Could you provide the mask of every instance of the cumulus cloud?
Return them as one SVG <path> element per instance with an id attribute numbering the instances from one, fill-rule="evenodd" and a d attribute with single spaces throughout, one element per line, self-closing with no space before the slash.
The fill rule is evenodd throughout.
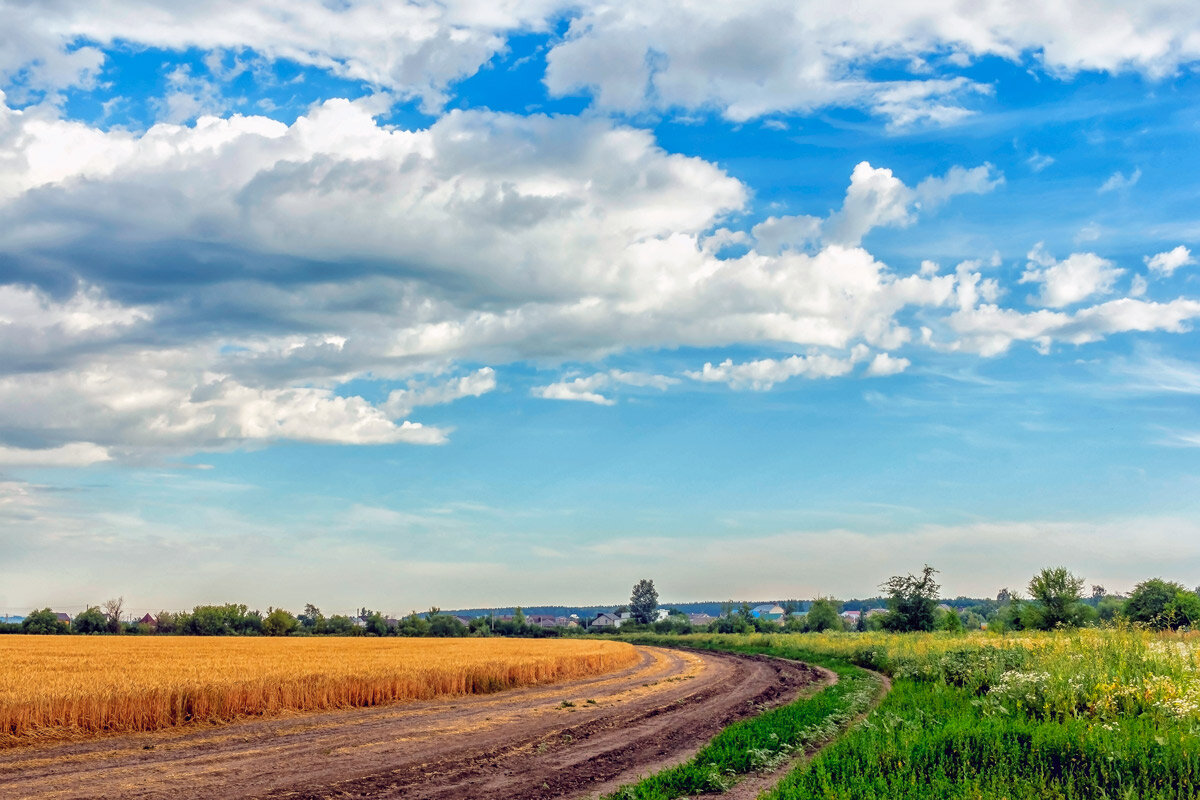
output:
<path id="1" fill-rule="evenodd" d="M 1145 257 L 1144 261 L 1152 273 L 1169 277 L 1179 267 L 1196 264 L 1196 260 L 1187 247 L 1180 245 L 1171 250 Z"/>
<path id="2" fill-rule="evenodd" d="M 1029 262 L 1020 279 L 1020 283 L 1038 283 L 1042 286 L 1036 302 L 1045 307 L 1059 308 L 1080 302 L 1095 294 L 1110 292 L 1116 280 L 1125 271 L 1114 266 L 1112 262 L 1093 253 L 1074 253 L 1061 261 L 1056 261 L 1040 242 L 1028 255 Z"/>
<path id="3" fill-rule="evenodd" d="M 698 378 L 758 389 L 795 375 L 843 374 L 857 347 L 891 352 L 914 340 L 909 320 L 919 311 L 932 346 L 995 354 L 1019 340 L 1085 342 L 1122 330 L 1183 330 L 1193 315 L 1193 302 L 1107 304 L 1065 315 L 1025 314 L 995 305 L 1003 290 L 971 268 L 899 274 L 859 244 L 875 226 L 903 226 L 957 195 L 994 189 L 1002 178 L 991 166 L 957 167 L 909 187 L 889 170 L 863 162 L 854 169 L 842 206 L 827 217 L 772 217 L 748 233 L 728 227 L 748 203 L 749 189 L 710 162 L 664 152 L 650 134 L 607 119 L 454 111 L 422 131 L 380 125 L 374 101 L 330 100 L 287 124 L 257 116 L 203 117 L 188 125 L 161 123 L 142 133 L 63 120 L 51 107 L 0 110 L 0 256 L 13 280 L 0 286 L 0 446 L 42 450 L 89 442 L 120 458 L 287 439 L 344 443 L 441 442 L 449 431 L 407 419 L 413 408 L 486 392 L 496 385 L 491 368 L 432 382 L 418 376 L 459 374 L 463 363 L 500 365 L 521 360 L 594 362 L 606 355 L 641 348 L 779 343 L 822 352 L 747 365 L 709 365 Z M 1031 256 L 1030 273 L 1051 309 L 1109 290 L 1114 267 L 1096 255 L 1082 262 Z M 660 386 L 611 371 L 540 386 L 541 395 L 610 403 L 614 386 Z M 379 380 L 394 392 L 381 404 L 346 395 L 350 380 Z M 741 243 L 741 255 L 719 258 L 722 243 Z M 873 372 L 899 366 L 889 355 Z"/>
<path id="4" fill-rule="evenodd" d="M 496 388 L 495 370 L 489 367 L 483 367 L 470 374 L 442 381 L 427 382 L 413 381 L 405 388 L 391 391 L 382 409 L 394 418 L 407 416 L 415 407 L 445 404 L 466 397 L 477 397 L 492 391 Z"/>
<path id="5" fill-rule="evenodd" d="M 866 233 L 877 227 L 906 227 L 916 219 L 917 211 L 923 208 L 931 210 L 962 194 L 985 194 L 1003 183 L 1003 177 L 988 163 L 971 169 L 955 166 L 944 176 L 926 178 L 914 189 L 907 186 L 888 169 L 873 167 L 865 161 L 855 166 L 842 208 L 827 220 L 823 229 L 827 240 L 842 244 L 857 245 Z"/>
<path id="6" fill-rule="evenodd" d="M 911 364 L 910 360 L 906 358 L 894 357 L 887 353 L 877 353 L 867 367 L 865 374 L 869 376 L 886 376 L 898 374 L 905 371 Z"/>
<path id="7" fill-rule="evenodd" d="M 286 60 L 385 90 L 400 98 L 420 98 L 428 109 L 440 108 L 458 81 L 477 72 L 518 33 L 551 31 L 564 17 L 571 20 L 565 37 L 549 48 L 545 81 L 553 94 L 590 91 L 599 107 L 624 111 L 716 108 L 732 121 L 835 105 L 869 108 L 896 125 L 954 123 L 971 113 L 971 98 L 992 88 L 956 73 L 979 57 L 997 56 L 1061 77 L 1083 70 L 1141 73 L 1155 79 L 1166 76 L 1200 57 L 1197 12 L 1188 4 L 1159 0 L 1136 3 L 1104 2 L 1102 10 L 1083 0 L 1054 0 L 1014 15 L 1004 0 L 963 5 L 946 0 L 896 5 L 877 0 L 864 0 L 853 15 L 819 2 L 763 2 L 704 8 L 679 0 L 648 5 L 629 2 L 581 6 L 567 0 L 528 0 L 482 4 L 469 0 L 450 0 L 444 3 L 296 0 L 283 7 L 272 0 L 219 0 L 201 5 L 132 0 L 102 5 L 60 0 L 4 4 L 6 36 L 0 44 L 0 76 L 35 89 L 94 83 L 105 62 L 105 51 L 119 44 L 179 51 L 250 52 L 269 60 Z M 909 63 L 909 76 L 889 79 L 873 78 L 872 65 Z M 179 91 L 174 116 L 190 111 L 203 94 Z"/>
<path id="8" fill-rule="evenodd" d="M 1112 72 L 1135 70 L 1152 77 L 1165 76 L 1200 56 L 1200 38 L 1180 32 L 1198 30 L 1198 12 L 1167 0 L 1137 4 L 1105 3 L 1102 11 L 1081 0 L 1048 1 L 1015 15 L 1003 0 L 963 5 L 946 0 L 897 6 L 877 0 L 858 4 L 854 12 L 815 2 L 772 2 L 701 7 L 679 0 L 648 6 L 609 4 L 586 7 L 571 23 L 564 41 L 555 45 L 548 55 L 547 86 L 558 94 L 590 90 L 598 106 L 623 111 L 716 108 L 729 119 L 740 121 L 778 112 L 801 112 L 828 105 L 861 106 L 886 116 L 895 126 L 918 122 L 953 123 L 970 113 L 969 97 L 989 90 L 953 72 L 976 57 L 993 56 L 1030 64 L 1059 77 L 1085 69 Z M 914 65 L 904 79 L 871 80 L 869 66 L 883 60 Z"/>
<path id="9" fill-rule="evenodd" d="M 705 363 L 701 370 L 686 372 L 687 376 L 696 381 L 725 383 L 732 388 L 742 390 L 765 391 L 771 389 L 775 384 L 800 376 L 812 379 L 836 377 L 849 373 L 857 362 L 867 356 L 866 348 L 860 346 L 847 358 L 840 359 L 823 353 L 812 354 L 805 356 L 794 355 L 783 359 L 762 359 L 736 364 L 729 358 L 719 364 Z"/>
<path id="10" fill-rule="evenodd" d="M 669 376 L 613 369 L 608 371 L 561 381 L 532 388 L 531 395 L 545 399 L 581 401 L 606 406 L 614 405 L 617 401 L 599 392 L 620 385 L 654 388 L 660 390 L 665 390 L 680 380 Z"/>

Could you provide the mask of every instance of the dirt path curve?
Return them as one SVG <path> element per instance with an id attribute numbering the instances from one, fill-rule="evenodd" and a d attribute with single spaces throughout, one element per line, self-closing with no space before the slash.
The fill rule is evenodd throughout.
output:
<path id="1" fill-rule="evenodd" d="M 314 800 L 328 798 L 401 798 L 417 800 L 531 800 L 585 796 L 689 757 L 724 726 L 788 700 L 827 678 L 809 665 L 772 658 L 639 647 L 640 663 L 624 671 L 588 679 L 465 698 L 240 722 L 235 724 L 0 750 L 0 797 L 66 800 L 93 798 L 152 800 L 243 798 Z"/>
<path id="2" fill-rule="evenodd" d="M 772 770 L 751 775 L 740 781 L 728 791 L 720 795 L 721 800 L 756 800 L 764 793 L 773 788 L 785 777 L 798 767 L 810 760 L 822 750 L 831 745 L 847 731 L 866 718 L 868 714 L 878 706 L 891 689 L 891 680 L 881 673 L 868 670 L 877 676 L 881 681 L 879 690 L 869 707 L 860 713 L 832 739 L 817 743 L 803 751 L 796 754 L 792 759 Z"/>

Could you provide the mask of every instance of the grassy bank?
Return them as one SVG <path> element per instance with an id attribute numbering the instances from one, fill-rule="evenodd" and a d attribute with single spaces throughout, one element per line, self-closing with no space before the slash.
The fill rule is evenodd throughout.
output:
<path id="1" fill-rule="evenodd" d="M 848 722 L 867 708 L 880 689 L 878 677 L 843 660 L 801 649 L 793 642 L 772 643 L 764 637 L 743 637 L 704 635 L 686 637 L 686 646 L 736 652 L 765 654 L 805 661 L 833 670 L 838 676 L 838 682 L 808 697 L 732 725 L 719 734 L 689 762 L 653 775 L 610 796 L 614 800 L 668 800 L 698 794 L 722 792 L 735 782 L 738 776 L 783 763 L 796 752 L 831 740 Z M 680 645 L 680 637 L 641 635 L 627 639 L 640 644 Z"/>
<path id="2" fill-rule="evenodd" d="M 876 669 L 893 677 L 893 691 L 868 718 L 785 779 L 769 795 L 770 800 L 807 798 L 1031 800 L 1035 798 L 1179 800 L 1200 797 L 1200 637 L 1121 629 L 1012 636 L 924 634 L 828 634 L 670 637 L 657 641 L 741 652 L 769 653 L 825 665 L 845 676 L 850 664 Z M 657 783 L 666 773 L 642 782 L 627 797 L 664 798 L 718 791 L 729 783 L 734 764 L 754 770 L 753 760 L 716 750 L 705 763 L 718 780 L 685 784 Z M 745 722 L 770 738 L 770 714 Z M 795 706 L 824 702 L 819 695 Z M 690 763 L 679 770 L 695 776 Z"/>

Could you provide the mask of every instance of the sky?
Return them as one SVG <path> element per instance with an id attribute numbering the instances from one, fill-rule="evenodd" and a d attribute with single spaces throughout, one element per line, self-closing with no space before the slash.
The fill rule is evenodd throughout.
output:
<path id="1" fill-rule="evenodd" d="M 945 595 L 991 596 L 1059 563 L 1114 592 L 1153 576 L 1200 584 L 1200 5 L 1175 1 L 1052 0 L 1018 9 L 1004 0 L 830 3 L 564 2 L 557 0 L 220 0 L 199 4 L 0 0 L 0 615 L 46 606 L 73 611 L 118 595 L 136 613 L 218 602 L 348 611 L 624 602 L 637 579 L 652 578 L 665 601 L 872 596 L 887 577 L 937 567 Z"/>

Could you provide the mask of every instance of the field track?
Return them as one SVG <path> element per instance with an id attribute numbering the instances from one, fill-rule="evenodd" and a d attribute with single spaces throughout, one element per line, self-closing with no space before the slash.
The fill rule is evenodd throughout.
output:
<path id="1" fill-rule="evenodd" d="M 481 696 L 245 721 L 222 726 L 107 737 L 81 742 L 24 746 L 0 752 L 0 798 L 271 798 L 293 800 L 324 798 L 385 798 L 522 800 L 538 798 L 590 797 L 687 758 L 724 726 L 834 680 L 831 673 L 800 663 L 765 657 L 638 647 L 642 659 L 635 667 L 608 675 Z"/>

